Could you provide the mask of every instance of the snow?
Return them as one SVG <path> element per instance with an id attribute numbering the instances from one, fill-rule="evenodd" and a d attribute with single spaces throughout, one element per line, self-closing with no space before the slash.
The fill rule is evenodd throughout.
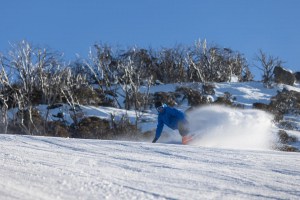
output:
<path id="1" fill-rule="evenodd" d="M 270 102 L 270 98 L 275 95 L 278 89 L 281 89 L 279 88 L 274 87 L 276 88 L 267 89 L 269 88 L 264 88 L 262 83 L 258 82 L 250 82 L 248 83 L 224 83 L 216 84 L 217 95 L 221 95 L 225 92 L 229 92 L 231 95 L 232 93 L 235 98 L 236 96 L 236 102 L 242 104 L 246 106 L 252 106 L 253 103 L 258 102 L 264 103 L 268 104 Z"/>
<path id="2" fill-rule="evenodd" d="M 300 89 L 299 84 L 294 84 L 297 86 L 299 87 L 297 87 L 286 85 L 282 85 L 282 87 L 287 89 L 288 90 L 292 90 L 298 92 L 300 92 Z"/>
<path id="3" fill-rule="evenodd" d="M 261 82 L 250 82 L 248 83 L 216 83 L 216 93 L 212 98 L 222 96 L 225 92 L 229 92 L 236 98 L 236 102 L 243 105 L 248 109 L 235 109 L 222 106 L 207 106 L 197 108 L 188 113 L 191 131 L 195 136 L 194 142 L 190 145 L 181 145 L 181 138 L 177 132 L 165 127 L 162 136 L 155 145 L 151 143 L 152 138 L 148 141 L 127 141 L 125 137 L 120 141 L 77 139 L 0 134 L 0 199 L 129 199 L 300 199 L 300 158 L 298 153 L 275 151 L 272 147 L 276 142 L 276 134 L 278 130 L 272 122 L 272 116 L 260 110 L 249 109 L 254 102 L 269 103 L 271 97 L 284 88 L 291 90 L 299 91 L 299 84 L 295 87 L 282 85 L 278 85 L 273 88 L 264 88 Z M 157 113 L 154 108 L 146 113 L 139 113 L 116 108 L 88 106 L 81 106 L 82 112 L 85 116 L 95 116 L 109 120 L 112 114 L 118 117 L 126 114 L 133 123 L 139 114 L 142 121 L 138 124 L 143 131 L 155 130 L 157 121 Z M 71 114 L 67 105 L 47 111 L 45 105 L 39 105 L 38 109 L 43 116 L 49 120 L 59 120 L 54 117 L 58 112 L 63 113 L 67 122 L 72 123 Z M 202 85 L 197 83 L 189 84 L 174 84 L 158 85 L 150 88 L 151 93 L 162 91 L 166 92 L 175 91 L 177 86 L 186 86 L 201 89 Z M 300 123 L 299 116 L 291 115 L 286 115 L 285 119 L 293 123 L 299 130 L 287 130 L 290 135 L 300 138 Z M 185 101 L 176 107 L 184 111 L 188 108 Z M 11 118 L 16 110 L 10 110 Z M 300 142 L 293 145 L 300 148 Z M 141 92 L 146 91 L 148 88 L 141 88 Z"/>
<path id="4" fill-rule="evenodd" d="M 118 141 L 89 140 L 25 136 L 13 135 L 0 135 L 0 174 L 1 178 L 0 187 L 0 199 L 7 199 L 267 199 L 298 199 L 300 195 L 300 158 L 298 153 L 289 153 L 274 151 L 261 151 L 239 150 L 168 144 L 158 144 Z"/>
<path id="5" fill-rule="evenodd" d="M 269 114 L 260 110 L 234 109 L 222 106 L 207 106 L 196 109 L 188 114 L 191 134 L 195 134 L 195 138 L 192 145 L 195 145 L 209 147 L 218 147 L 236 149 L 247 149 L 264 150 L 271 149 L 276 142 L 276 138 L 277 128 L 273 127 L 272 122 L 273 117 Z"/>

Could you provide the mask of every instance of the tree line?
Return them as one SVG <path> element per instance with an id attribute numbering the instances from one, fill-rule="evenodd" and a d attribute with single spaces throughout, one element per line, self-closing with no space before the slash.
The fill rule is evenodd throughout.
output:
<path id="1" fill-rule="evenodd" d="M 133 47 L 125 50 L 119 49 L 114 49 L 110 46 L 105 44 L 96 44 L 92 46 L 87 59 L 77 60 L 68 62 L 63 59 L 62 54 L 48 49 L 35 46 L 26 41 L 14 44 L 7 53 L 0 53 L 0 101 L 2 120 L 2 132 L 6 132 L 10 124 L 17 125 L 27 134 L 40 131 L 36 126 L 33 119 L 34 111 L 34 106 L 42 104 L 51 106 L 60 103 L 69 104 L 75 126 L 79 124 L 78 109 L 79 104 L 109 106 L 136 110 L 137 116 L 152 103 L 149 97 L 149 89 L 151 85 L 162 83 L 195 82 L 226 82 L 234 79 L 241 82 L 254 80 L 244 55 L 228 48 L 222 48 L 215 45 L 209 45 L 205 40 L 196 42 L 191 46 L 178 45 L 172 48 L 163 48 L 158 50 Z M 262 64 L 262 70 L 266 71 L 265 77 L 270 78 L 269 66 L 265 61 L 265 55 L 262 51 L 258 57 Z M 18 113 L 13 118 L 9 120 L 8 109 L 16 109 Z M 147 87 L 146 92 L 140 93 L 140 86 Z M 119 95 L 123 95 L 124 102 L 119 102 Z M 281 64 L 279 60 L 275 60 L 277 64 Z M 122 92 L 118 92 L 121 88 Z"/>

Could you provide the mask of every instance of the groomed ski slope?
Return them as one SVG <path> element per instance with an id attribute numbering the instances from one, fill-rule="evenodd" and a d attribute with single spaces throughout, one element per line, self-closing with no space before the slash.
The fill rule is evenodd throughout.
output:
<path id="1" fill-rule="evenodd" d="M 9 135 L 0 135 L 0 199 L 73 199 L 190 199 L 300 199 L 300 158 L 299 153 L 281 152 L 277 151 L 239 150 L 180 145 L 176 144 L 148 143 L 117 141 L 89 140 Z"/>

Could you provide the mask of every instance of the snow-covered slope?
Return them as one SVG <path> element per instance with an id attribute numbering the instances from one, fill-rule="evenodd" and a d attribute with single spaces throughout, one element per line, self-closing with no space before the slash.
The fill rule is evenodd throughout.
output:
<path id="1" fill-rule="evenodd" d="M 235 150 L 171 144 L 157 144 L 119 141 L 87 140 L 9 135 L 0 135 L 0 199 L 65 199 L 182 199 L 300 199 L 300 160 L 299 153 L 291 153 L 275 151 L 265 151 Z"/>
<path id="2" fill-rule="evenodd" d="M 220 106 L 210 106 L 196 109 L 188 114 L 191 125 L 191 130 L 197 137 L 192 145 L 180 145 L 181 139 L 178 132 L 165 127 L 162 135 L 157 144 L 150 143 L 152 138 L 140 142 L 122 141 L 89 140 L 13 135 L 0 135 L 0 199 L 129 199 L 300 199 L 300 158 L 298 153 L 274 151 L 271 147 L 276 141 L 275 135 L 278 131 L 271 121 L 272 117 L 265 112 L 251 109 L 253 102 L 269 103 L 271 97 L 284 87 L 290 90 L 300 91 L 299 84 L 295 87 L 279 85 L 271 89 L 264 88 L 261 83 L 255 82 L 248 83 L 221 83 L 215 84 L 216 94 L 211 97 L 216 98 L 229 91 L 236 99 L 236 103 L 246 106 L 244 110 L 227 108 Z M 136 112 L 106 107 L 81 106 L 82 111 L 85 116 L 94 116 L 109 119 L 112 113 L 116 117 L 126 114 L 133 123 L 136 119 Z M 142 113 L 139 126 L 144 131 L 156 129 L 157 112 L 153 109 L 146 113 Z M 175 91 L 176 86 L 186 86 L 201 90 L 202 84 L 192 83 L 193 84 L 159 85 L 150 88 L 151 93 L 162 91 L 168 92 Z M 53 117 L 59 112 L 63 112 L 66 122 L 72 123 L 68 107 L 65 105 L 58 109 L 50 110 L 47 120 L 58 120 Z M 289 115 L 284 117 L 292 122 L 298 130 L 287 130 L 290 135 L 300 138 L 300 123 L 299 116 Z M 176 107 L 184 111 L 189 107 L 185 101 Z M 46 106 L 41 104 L 38 108 L 42 115 L 46 116 Z M 300 142 L 293 144 L 300 150 Z M 16 111 L 11 109 L 11 118 Z"/>

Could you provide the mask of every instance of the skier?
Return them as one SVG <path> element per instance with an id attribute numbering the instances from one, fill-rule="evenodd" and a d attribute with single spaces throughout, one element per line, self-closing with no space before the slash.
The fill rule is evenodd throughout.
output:
<path id="1" fill-rule="evenodd" d="M 178 129 L 180 134 L 182 137 L 182 144 L 186 144 L 191 140 L 191 136 L 188 136 L 189 131 L 188 127 L 188 123 L 186 119 L 186 117 L 184 113 L 174 108 L 168 106 L 160 101 L 156 102 L 155 103 L 155 107 L 158 112 L 158 122 L 155 137 L 152 142 L 153 143 L 154 143 L 158 140 L 161 135 L 163 128 L 164 125 L 166 125 L 172 129 L 174 130 Z"/>

